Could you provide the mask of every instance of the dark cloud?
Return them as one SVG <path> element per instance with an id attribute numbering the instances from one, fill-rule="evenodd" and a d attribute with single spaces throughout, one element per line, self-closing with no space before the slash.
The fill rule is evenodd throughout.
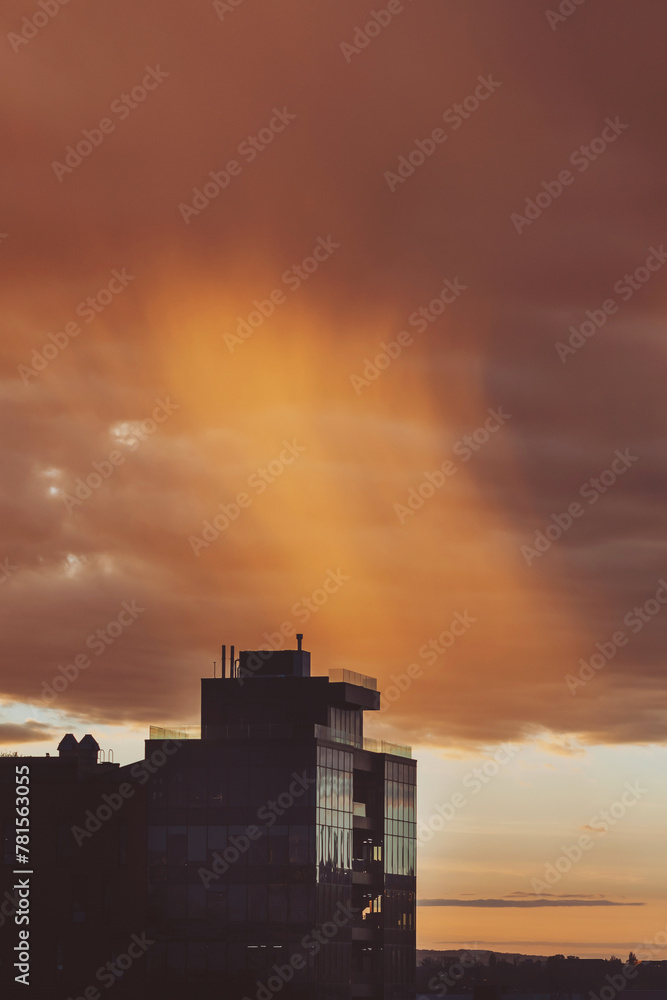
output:
<path id="1" fill-rule="evenodd" d="M 459 907 L 502 908 L 510 907 L 519 908 L 578 906 L 644 906 L 644 902 L 619 902 L 606 899 L 596 899 L 586 900 L 571 898 L 532 900 L 502 899 L 475 899 L 471 900 L 451 899 L 426 899 L 417 901 L 417 905 L 426 906 Z"/>
<path id="2" fill-rule="evenodd" d="M 5 746 L 15 744 L 43 742 L 57 738 L 57 734 L 50 726 L 34 720 L 28 720 L 23 724 L 0 723 L 0 745 Z"/>
<path id="3" fill-rule="evenodd" d="M 551 893 L 536 893 L 520 892 L 518 891 L 507 894 L 507 898 L 528 898 L 581 899 L 595 900 L 607 898 L 603 894 L 579 893 L 569 894 L 565 893 L 561 894 Z"/>
<path id="4" fill-rule="evenodd" d="M 652 598 L 665 571 L 663 278 L 657 272 L 625 301 L 614 283 L 642 265 L 663 236 L 665 131 L 655 123 L 664 104 L 664 4 L 646 2 L 629 17 L 622 0 L 583 6 L 556 31 L 529 0 L 420 0 L 347 63 L 341 49 L 366 15 L 350 0 L 323 7 L 290 0 L 268 7 L 246 0 L 221 21 L 209 1 L 150 0 L 104 6 L 68 5 L 3 64 L 6 177 L 1 215 L 5 324 L 2 359 L 0 594 L 2 696 L 33 702 L 133 599 L 146 611 L 57 695 L 56 708 L 103 722 L 194 721 L 200 676 L 210 674 L 222 640 L 253 648 L 289 620 L 305 632 L 316 671 L 338 665 L 377 674 L 386 688 L 414 661 L 424 670 L 383 719 L 415 742 L 487 744 L 549 729 L 598 742 L 657 742 L 665 740 L 667 614 L 656 614 L 634 633 L 623 618 Z M 297 441 L 307 450 L 196 557 L 189 541 L 281 453 L 283 440 Z M 457 474 L 402 525 L 395 511 L 443 460 L 457 457 Z M 575 180 L 519 235 L 510 218 L 569 165 Z M 554 347 L 612 296 L 620 309 L 563 364 Z M 578 500 L 585 513 L 529 567 L 519 550 Z M 243 170 L 187 224 L 178 209 L 234 157 Z M 440 126 L 448 136 L 392 193 L 385 175 Z M 357 395 L 350 381 L 404 328 L 415 338 Z M 565 681 L 621 628 L 629 640 L 573 695 Z M 627 449 L 639 458 L 592 505 L 579 490 Z M 115 127 L 59 182 L 52 167 L 107 116 Z M 468 287 L 420 333 L 408 318 L 440 292 L 446 277 Z M 499 406 L 512 416 L 468 461 L 454 448 Z M 608 117 L 629 125 L 580 173 L 569 155 L 601 134 Z M 340 246 L 293 290 L 282 277 L 328 235 Z M 477 622 L 432 664 L 420 652 L 466 610 Z M 62 503 L 117 448 L 125 459 L 79 505 Z M 276 109 L 296 116 L 251 160 L 238 146 L 275 120 Z M 326 605 L 304 617 L 304 606 L 330 569 L 350 577 Z M 130 431 L 167 397 L 179 408 L 134 447 Z M 88 324 L 86 305 L 124 268 L 133 277 Z M 489 98 L 457 118 L 442 114 L 475 92 L 481 78 L 494 80 Z M 131 92 L 156 65 L 169 75 L 141 101 Z M 5 33 L 19 29 L 26 5 L 8 0 L 2 13 Z M 255 332 L 231 351 L 223 336 L 244 329 L 252 312 Z M 51 361 L 24 384 L 18 367 L 40 364 L 46 348 Z M 59 353 L 67 323 L 82 329 Z M 286 299 L 263 322 L 277 287 Z M 129 92 L 128 115 L 111 108 Z"/>

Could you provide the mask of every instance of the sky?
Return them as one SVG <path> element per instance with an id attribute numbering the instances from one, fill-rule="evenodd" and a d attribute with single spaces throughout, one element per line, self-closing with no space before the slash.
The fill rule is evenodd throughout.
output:
<path id="1" fill-rule="evenodd" d="M 528 0 L 394 0 L 388 5 L 152 0 L 101 5 L 6 0 L 1 16 L 5 180 L 0 217 L 4 315 L 1 356 L 0 745 L 26 753 L 52 752 L 64 731 L 91 732 L 122 761 L 138 757 L 149 725 L 197 723 L 200 676 L 211 676 L 223 641 L 240 649 L 294 644 L 285 634 L 303 631 L 316 674 L 339 666 L 376 676 L 386 696 L 369 733 L 413 745 L 420 764 L 419 946 L 429 948 L 469 945 L 538 954 L 624 952 L 664 931 L 667 884 L 663 869 L 667 688 L 662 660 L 667 626 L 664 515 L 664 224 L 664 3 L 589 0 L 550 7 Z M 543 876 L 584 835 L 592 843 L 551 888 Z M 465 801 L 438 831 L 428 825 L 457 792 Z M 620 816 L 604 830 L 598 815 L 614 807 Z"/>

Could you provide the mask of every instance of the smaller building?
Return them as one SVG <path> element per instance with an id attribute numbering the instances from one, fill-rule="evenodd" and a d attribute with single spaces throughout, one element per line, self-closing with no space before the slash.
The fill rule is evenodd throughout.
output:
<path id="1" fill-rule="evenodd" d="M 0 758 L 0 815 L 3 835 L 0 874 L 0 996 L 18 996 L 21 986 L 14 981 L 23 969 L 15 967 L 19 940 L 30 960 L 28 997 L 62 998 L 83 996 L 86 988 L 97 987 L 103 995 L 112 981 L 116 1000 L 144 1000 L 130 968 L 125 970 L 113 964 L 134 944 L 134 952 L 140 949 L 131 936 L 145 929 L 145 793 L 140 770 L 98 761 L 99 746 L 90 734 L 78 741 L 68 733 L 58 746 L 58 756 Z M 17 803 L 29 822 L 18 828 L 28 830 L 28 842 L 17 843 Z M 28 931 L 28 951 L 18 931 Z"/>

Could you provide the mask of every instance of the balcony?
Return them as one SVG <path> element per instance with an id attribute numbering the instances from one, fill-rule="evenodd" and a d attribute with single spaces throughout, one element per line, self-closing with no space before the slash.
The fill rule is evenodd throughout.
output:
<path id="1" fill-rule="evenodd" d="M 375 942 L 382 933 L 382 916 L 380 912 L 368 912 L 354 918 L 352 925 L 352 939 L 355 941 Z"/>
<path id="2" fill-rule="evenodd" d="M 317 739 L 343 744 L 376 753 L 391 754 L 408 758 L 412 757 L 412 747 L 367 737 L 362 739 L 344 731 L 316 724 L 314 728 L 314 734 Z"/>
<path id="3" fill-rule="evenodd" d="M 381 861 L 372 861 L 364 859 L 353 859 L 352 864 L 352 881 L 353 885 L 369 886 L 377 886 L 378 883 L 382 884 L 384 876 L 383 865 Z"/>

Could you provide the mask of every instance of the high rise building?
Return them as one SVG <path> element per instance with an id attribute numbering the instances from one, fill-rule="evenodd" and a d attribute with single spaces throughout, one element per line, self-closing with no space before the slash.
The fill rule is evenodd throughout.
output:
<path id="1" fill-rule="evenodd" d="M 78 765 L 67 737 L 62 766 L 38 769 L 41 758 L 11 758 L 12 767 L 27 759 L 33 772 L 33 802 L 42 826 L 35 865 L 57 864 L 61 896 L 75 902 L 59 903 L 68 953 L 113 911 L 115 927 L 87 949 L 81 972 L 63 965 L 56 934 L 50 946 L 51 988 L 68 984 L 62 1000 L 83 998 L 90 982 L 106 995 L 94 971 L 137 936 L 146 949 L 114 983 L 115 995 L 147 1000 L 211 1000 L 273 1000 L 414 999 L 415 970 L 415 763 L 408 748 L 364 738 L 364 712 L 380 709 L 375 679 L 338 669 L 327 677 L 310 675 L 310 654 L 302 649 L 299 635 L 297 650 L 233 652 L 220 677 L 202 680 L 201 734 L 152 728 L 144 761 L 121 768 Z M 94 829 L 104 794 L 117 806 L 88 837 L 81 833 L 82 816 L 91 814 Z M 65 826 L 77 843 L 58 848 Z M 116 907 L 118 891 L 124 895 L 126 912 L 120 918 Z M 37 928 L 51 914 L 34 909 Z M 60 804 L 49 819 L 48 802 Z M 12 851 L 10 836 L 6 843 L 6 864 Z M 87 879 L 84 846 L 91 866 Z"/>

